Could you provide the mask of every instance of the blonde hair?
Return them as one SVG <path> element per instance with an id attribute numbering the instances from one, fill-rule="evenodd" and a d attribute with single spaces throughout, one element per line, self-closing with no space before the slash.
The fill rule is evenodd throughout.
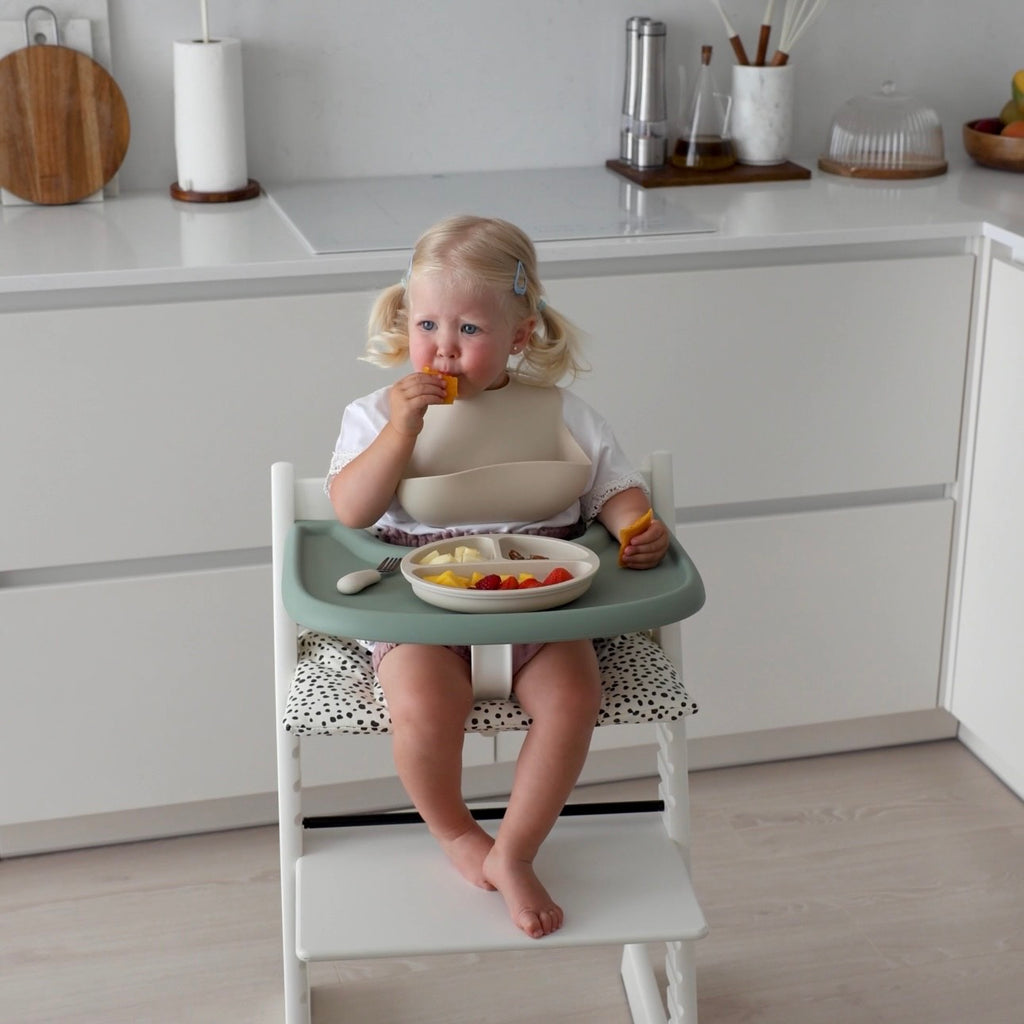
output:
<path id="1" fill-rule="evenodd" d="M 522 230 L 505 220 L 472 216 L 456 216 L 439 222 L 425 232 L 416 243 L 406 276 L 400 283 L 386 288 L 378 297 L 370 313 L 366 351 L 360 359 L 388 369 L 406 362 L 409 350 L 407 288 L 410 277 L 421 272 L 449 273 L 479 286 L 493 289 L 515 323 L 533 316 L 536 325 L 513 368 L 522 381 L 552 386 L 567 376 L 573 378 L 588 368 L 582 360 L 582 334 L 569 320 L 546 304 L 538 274 L 534 244 Z"/>

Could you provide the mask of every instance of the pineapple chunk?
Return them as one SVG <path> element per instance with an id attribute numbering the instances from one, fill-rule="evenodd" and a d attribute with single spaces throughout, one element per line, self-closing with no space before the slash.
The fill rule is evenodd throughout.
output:
<path id="1" fill-rule="evenodd" d="M 446 570 L 440 574 L 422 577 L 426 581 L 442 585 L 463 588 L 468 588 L 471 582 L 465 577 L 459 576 L 450 570 Z"/>

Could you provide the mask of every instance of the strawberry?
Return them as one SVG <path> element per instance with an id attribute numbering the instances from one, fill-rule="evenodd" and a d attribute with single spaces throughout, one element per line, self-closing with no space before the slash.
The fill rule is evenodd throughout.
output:
<path id="1" fill-rule="evenodd" d="M 552 585 L 568 581 L 574 578 L 573 574 L 563 567 L 556 567 L 542 580 L 542 585 Z"/>
<path id="2" fill-rule="evenodd" d="M 527 577 L 527 578 L 519 580 L 518 589 L 526 589 L 538 587 L 542 585 L 541 582 L 534 577 Z"/>
<path id="3" fill-rule="evenodd" d="M 475 589 L 488 591 L 500 589 L 501 583 L 501 579 L 499 575 L 491 573 L 478 580 L 474 585 Z"/>
<path id="4" fill-rule="evenodd" d="M 519 588 L 519 584 L 517 578 L 514 576 L 509 575 L 502 579 L 498 589 L 503 590 L 515 590 Z"/>

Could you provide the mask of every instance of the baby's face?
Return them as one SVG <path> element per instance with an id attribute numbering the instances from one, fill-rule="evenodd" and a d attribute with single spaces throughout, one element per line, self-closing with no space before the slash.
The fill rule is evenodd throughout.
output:
<path id="1" fill-rule="evenodd" d="M 503 386 L 507 381 L 506 367 L 510 354 L 519 351 L 529 338 L 533 328 L 532 318 L 515 323 L 493 289 L 481 289 L 458 277 L 429 273 L 418 273 L 410 280 L 407 291 L 410 359 L 415 369 L 425 366 L 458 377 L 458 398 L 469 398 L 485 390 Z"/>

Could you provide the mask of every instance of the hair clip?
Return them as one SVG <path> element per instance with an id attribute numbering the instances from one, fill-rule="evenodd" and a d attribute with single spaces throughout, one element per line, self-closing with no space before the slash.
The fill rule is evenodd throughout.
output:
<path id="1" fill-rule="evenodd" d="M 536 308 L 538 313 L 542 313 L 547 305 L 545 298 L 540 298 L 537 302 Z"/>
<path id="2" fill-rule="evenodd" d="M 413 262 L 413 257 L 411 254 L 407 268 L 400 281 L 401 286 L 405 289 L 407 289 L 412 270 Z"/>
<path id="3" fill-rule="evenodd" d="M 521 260 L 517 260 L 516 270 L 513 285 L 513 292 L 518 296 L 522 296 L 526 294 L 527 288 L 527 280 L 526 273 Z"/>

